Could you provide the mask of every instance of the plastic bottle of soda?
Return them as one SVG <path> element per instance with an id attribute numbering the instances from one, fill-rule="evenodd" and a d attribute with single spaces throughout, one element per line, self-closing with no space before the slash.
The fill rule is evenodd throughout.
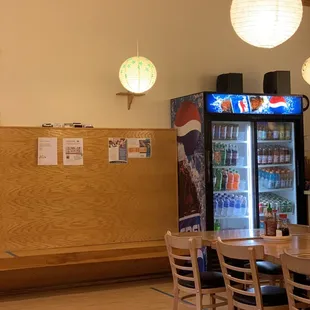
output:
<path id="1" fill-rule="evenodd" d="M 279 139 L 281 140 L 285 140 L 285 130 L 284 123 L 281 123 L 279 126 Z"/>
<path id="2" fill-rule="evenodd" d="M 291 153 L 289 148 L 286 148 L 285 151 L 285 161 L 286 163 L 290 163 L 291 161 Z"/>
<path id="3" fill-rule="evenodd" d="M 291 140 L 291 125 L 290 123 L 286 123 L 285 126 L 285 140 Z"/>
<path id="4" fill-rule="evenodd" d="M 222 185 L 222 173 L 220 169 L 217 169 L 216 172 L 216 182 L 215 191 L 221 191 Z"/>
<path id="5" fill-rule="evenodd" d="M 277 124 L 275 122 L 274 126 L 273 135 L 273 140 L 279 140 L 279 128 Z"/>
<path id="6" fill-rule="evenodd" d="M 220 150 L 221 156 L 221 161 L 220 165 L 225 166 L 226 162 L 226 147 L 228 147 L 224 144 L 221 144 Z"/>
<path id="7" fill-rule="evenodd" d="M 236 145 L 234 145 L 232 149 L 232 166 L 237 166 L 238 156 L 238 150 Z"/>
<path id="8" fill-rule="evenodd" d="M 281 185 L 281 179 L 279 170 L 277 170 L 275 174 L 275 189 L 279 189 Z"/>
<path id="9" fill-rule="evenodd" d="M 275 187 L 275 174 L 273 170 L 271 172 L 270 170 L 268 184 L 268 189 L 274 189 Z"/>
<path id="10" fill-rule="evenodd" d="M 221 135 L 220 139 L 222 140 L 226 140 L 227 136 L 227 124 L 222 124 L 221 127 Z"/>
<path id="11" fill-rule="evenodd" d="M 267 140 L 273 140 L 273 132 L 270 127 L 268 127 L 267 132 Z"/>
<path id="12" fill-rule="evenodd" d="M 267 164 L 268 160 L 267 150 L 265 146 L 264 146 L 262 150 L 262 163 L 263 165 Z"/>
<path id="13" fill-rule="evenodd" d="M 240 179 L 240 175 L 236 169 L 234 172 L 234 181 L 233 185 L 234 183 L 233 189 L 235 190 L 239 190 Z"/>
<path id="14" fill-rule="evenodd" d="M 280 164 L 286 163 L 285 162 L 285 151 L 283 147 L 281 147 L 280 150 L 280 159 L 279 160 Z"/>
<path id="15" fill-rule="evenodd" d="M 287 184 L 286 180 L 286 177 L 285 170 L 281 170 L 280 173 L 280 184 L 281 188 L 286 188 L 286 182 Z"/>
<path id="16" fill-rule="evenodd" d="M 264 124 L 262 124 L 262 131 L 261 136 L 262 140 L 267 140 L 267 126 Z"/>
<path id="17" fill-rule="evenodd" d="M 258 141 L 262 140 L 262 126 L 259 124 L 258 123 L 257 130 L 257 137 Z"/>
<path id="18" fill-rule="evenodd" d="M 212 140 L 214 140 L 216 136 L 216 124 L 213 123 L 212 126 Z"/>
<path id="19" fill-rule="evenodd" d="M 215 127 L 216 125 L 215 130 L 215 136 L 214 138 L 215 140 L 219 140 L 221 135 L 221 124 L 216 124 Z"/>
<path id="20" fill-rule="evenodd" d="M 232 140 L 233 138 L 233 126 L 232 124 L 228 124 L 227 127 L 227 140 Z"/>
<path id="21" fill-rule="evenodd" d="M 219 143 L 215 143 L 214 150 L 214 164 L 215 166 L 219 166 L 221 163 L 221 158 L 220 145 Z"/>
<path id="22" fill-rule="evenodd" d="M 234 176 L 234 174 L 232 170 L 230 169 L 228 173 L 228 179 L 227 190 L 233 190 Z"/>
<path id="23" fill-rule="evenodd" d="M 227 158 L 227 166 L 232 166 L 233 162 L 233 148 L 231 144 L 229 144 L 228 149 L 229 150 Z"/>
<path id="24" fill-rule="evenodd" d="M 221 229 L 220 222 L 217 218 L 217 220 L 215 220 L 214 227 L 214 231 L 220 231 Z"/>
<path id="25" fill-rule="evenodd" d="M 262 163 L 262 148 L 259 148 L 257 153 L 257 157 L 258 165 L 261 165 Z"/>
<path id="26" fill-rule="evenodd" d="M 233 125 L 233 140 L 238 140 L 239 132 L 239 125 L 237 124 L 238 125 Z"/>
<path id="27" fill-rule="evenodd" d="M 273 160 L 273 164 L 279 164 L 280 160 L 280 152 L 278 147 L 276 146 L 274 149 L 274 153 L 273 151 L 274 155 Z"/>
<path id="28" fill-rule="evenodd" d="M 228 173 L 227 170 L 223 169 L 222 172 L 222 190 L 225 191 L 227 190 L 228 177 Z"/>
<path id="29" fill-rule="evenodd" d="M 273 152 L 270 146 L 267 150 L 267 163 L 269 164 L 273 164 L 273 159 L 274 155 L 273 157 Z"/>

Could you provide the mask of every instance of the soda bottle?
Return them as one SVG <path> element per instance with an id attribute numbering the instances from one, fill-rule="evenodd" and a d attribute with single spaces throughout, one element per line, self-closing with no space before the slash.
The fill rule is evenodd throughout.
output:
<path id="1" fill-rule="evenodd" d="M 225 191 L 227 190 L 228 176 L 227 170 L 223 169 L 222 172 L 222 190 Z"/>
<path id="2" fill-rule="evenodd" d="M 262 150 L 262 164 L 267 164 L 268 160 L 267 150 L 265 146 L 264 146 Z"/>
<path id="3" fill-rule="evenodd" d="M 215 191 L 221 191 L 222 183 L 222 173 L 220 169 L 217 169 L 216 172 L 216 182 Z"/>
<path id="4" fill-rule="evenodd" d="M 220 221 L 217 219 L 216 221 L 215 219 L 214 227 L 214 231 L 220 231 L 221 229 L 220 225 Z"/>
<path id="5" fill-rule="evenodd" d="M 227 153 L 226 164 L 227 166 L 231 166 L 232 165 L 233 155 L 232 145 L 230 144 L 229 144 Z"/>
<path id="6" fill-rule="evenodd" d="M 285 140 L 291 140 L 291 125 L 290 123 L 286 123 L 285 126 Z"/>
<path id="7" fill-rule="evenodd" d="M 227 190 L 233 190 L 234 176 L 234 174 L 232 170 L 230 169 L 228 173 L 228 179 Z"/>
<path id="8" fill-rule="evenodd" d="M 284 125 L 282 122 L 279 126 L 279 139 L 281 140 L 285 140 L 285 130 Z"/>
<path id="9" fill-rule="evenodd" d="M 260 124 L 258 124 L 257 129 L 257 139 L 258 141 L 262 140 L 262 129 Z"/>
<path id="10" fill-rule="evenodd" d="M 272 164 L 273 163 L 273 159 L 274 155 L 273 157 L 273 152 L 271 148 L 269 147 L 267 151 L 267 162 L 268 164 Z"/>
<path id="11" fill-rule="evenodd" d="M 262 163 L 262 148 L 259 148 L 257 153 L 257 157 L 258 165 L 261 165 Z"/>
<path id="12" fill-rule="evenodd" d="M 225 144 L 221 144 L 220 152 L 221 154 L 221 165 L 224 166 L 225 166 L 226 162 L 227 146 Z"/>
<path id="13" fill-rule="evenodd" d="M 286 180 L 285 171 L 283 170 L 281 171 L 280 172 L 280 180 L 281 188 L 286 188 Z"/>
<path id="14" fill-rule="evenodd" d="M 221 157 L 220 144 L 216 143 L 215 145 L 214 154 L 214 162 L 215 166 L 217 166 L 221 165 Z"/>
<path id="15" fill-rule="evenodd" d="M 291 161 L 291 153 L 289 148 L 286 148 L 285 151 L 285 161 L 286 163 L 290 163 Z"/>
<path id="16" fill-rule="evenodd" d="M 279 164 L 280 160 L 280 152 L 278 147 L 276 146 L 274 150 L 273 164 Z"/>
<path id="17" fill-rule="evenodd" d="M 228 124 L 227 127 L 227 140 L 232 140 L 233 138 L 233 126 L 232 124 Z"/>
<path id="18" fill-rule="evenodd" d="M 216 136 L 216 124 L 213 123 L 212 126 L 212 140 L 214 140 Z"/>
<path id="19" fill-rule="evenodd" d="M 233 140 L 238 140 L 239 132 L 239 125 L 237 124 L 238 125 L 233 125 Z"/>
<path id="20" fill-rule="evenodd" d="M 274 126 L 273 135 L 273 140 L 279 140 L 279 128 L 277 124 L 275 122 Z"/>
<path id="21" fill-rule="evenodd" d="M 221 124 L 217 124 L 215 128 L 215 138 L 213 139 L 218 140 L 219 140 L 221 135 Z"/>
<path id="22" fill-rule="evenodd" d="M 262 135 L 261 133 L 262 140 L 267 140 L 267 128 L 263 123 L 262 128 Z"/>
<path id="23" fill-rule="evenodd" d="M 227 216 L 232 216 L 234 215 L 235 203 L 235 197 L 236 196 L 232 195 L 229 200 L 229 204 L 227 212 Z"/>
<path id="24" fill-rule="evenodd" d="M 227 126 L 226 124 L 222 124 L 221 127 L 221 135 L 220 139 L 222 140 L 226 140 L 227 136 Z"/>
<path id="25" fill-rule="evenodd" d="M 237 166 L 238 156 L 238 150 L 236 145 L 234 145 L 232 149 L 232 166 Z"/>
<path id="26" fill-rule="evenodd" d="M 273 140 L 273 132 L 270 127 L 268 127 L 267 134 L 267 140 Z"/>
<path id="27" fill-rule="evenodd" d="M 292 188 L 293 186 L 293 180 L 294 174 L 293 176 L 293 171 L 288 170 L 288 188 Z"/>
<path id="28" fill-rule="evenodd" d="M 280 164 L 286 163 L 285 162 L 285 152 L 283 147 L 281 147 L 280 150 L 280 161 L 279 159 Z"/>
<path id="29" fill-rule="evenodd" d="M 234 172 L 234 181 L 233 185 L 234 183 L 233 188 L 235 190 L 239 190 L 240 179 L 240 175 L 236 169 Z"/>

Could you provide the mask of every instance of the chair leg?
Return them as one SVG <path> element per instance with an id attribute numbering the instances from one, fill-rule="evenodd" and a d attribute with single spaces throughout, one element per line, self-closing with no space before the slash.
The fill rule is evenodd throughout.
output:
<path id="1" fill-rule="evenodd" d="M 202 305 L 202 294 L 198 293 L 196 295 L 196 310 L 203 310 Z"/>
<path id="2" fill-rule="evenodd" d="M 215 305 L 216 301 L 215 294 L 210 294 L 210 301 L 212 305 Z M 216 309 L 216 307 L 214 306 L 210 307 L 213 309 Z"/>
<path id="3" fill-rule="evenodd" d="M 179 290 L 180 289 L 176 288 L 174 290 L 174 295 L 173 306 L 173 310 L 178 310 L 179 302 Z"/>

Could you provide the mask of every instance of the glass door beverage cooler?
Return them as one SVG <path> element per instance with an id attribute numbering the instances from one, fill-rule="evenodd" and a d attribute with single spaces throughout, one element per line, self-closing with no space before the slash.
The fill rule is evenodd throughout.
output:
<path id="1" fill-rule="evenodd" d="M 304 162 L 302 96 L 295 95 L 289 96 L 249 94 L 224 94 L 205 92 L 178 98 L 171 100 L 171 126 L 177 130 L 178 151 L 179 225 L 180 231 L 219 230 L 257 228 L 262 227 L 262 222 L 265 210 L 269 205 L 280 214 L 286 215 L 291 223 L 307 224 L 307 210 L 304 199 L 303 190 L 304 182 L 303 178 Z"/>

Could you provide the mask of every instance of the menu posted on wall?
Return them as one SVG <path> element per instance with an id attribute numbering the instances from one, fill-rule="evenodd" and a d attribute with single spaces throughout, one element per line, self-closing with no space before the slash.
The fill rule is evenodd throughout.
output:
<path id="1" fill-rule="evenodd" d="M 38 138 L 38 165 L 57 165 L 57 138 L 51 137 L 53 138 L 47 137 L 42 137 Z"/>
<path id="2" fill-rule="evenodd" d="M 63 141 L 63 164 L 66 165 L 82 165 L 84 164 L 83 159 L 83 138 L 64 138 Z"/>
<path id="3" fill-rule="evenodd" d="M 128 161 L 128 156 L 127 139 L 125 138 L 110 138 L 108 139 L 109 147 L 109 162 L 112 163 L 127 163 Z"/>
<path id="4" fill-rule="evenodd" d="M 128 158 L 150 158 L 151 156 L 151 139 L 149 138 L 128 138 Z"/>

